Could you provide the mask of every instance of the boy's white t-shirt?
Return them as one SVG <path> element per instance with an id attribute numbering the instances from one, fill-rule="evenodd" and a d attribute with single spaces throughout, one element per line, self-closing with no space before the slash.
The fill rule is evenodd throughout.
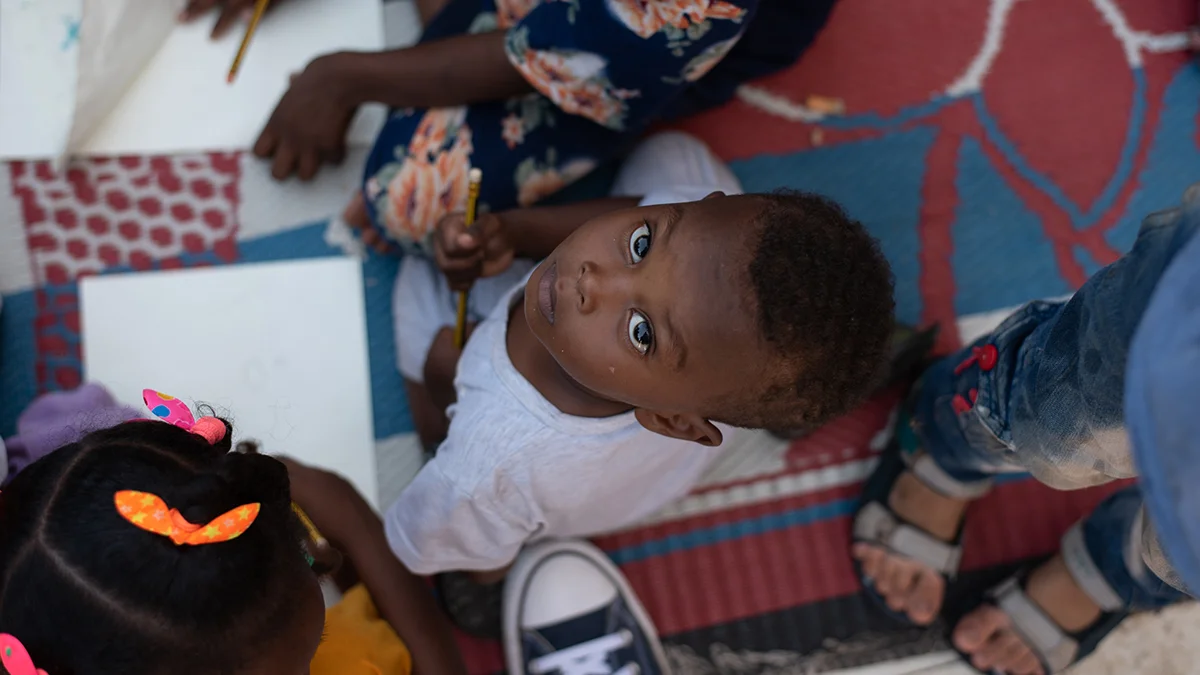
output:
<path id="1" fill-rule="evenodd" d="M 564 414 L 547 400 L 513 367 L 505 343 L 511 306 L 522 299 L 524 280 L 511 289 L 473 333 L 460 359 L 455 384 L 458 402 L 447 411 L 451 419 L 448 437 L 384 516 L 390 548 L 412 572 L 425 575 L 452 570 L 495 570 L 509 565 L 525 543 L 539 538 L 590 536 L 634 524 L 687 493 L 721 450 L 662 436 L 642 428 L 631 412 L 608 418 L 585 418 Z M 695 201 L 715 190 L 740 193 L 738 181 L 701 143 L 681 133 L 654 136 L 639 147 L 621 169 L 613 194 L 644 194 L 643 205 Z M 727 440 L 746 431 L 719 425 Z"/>

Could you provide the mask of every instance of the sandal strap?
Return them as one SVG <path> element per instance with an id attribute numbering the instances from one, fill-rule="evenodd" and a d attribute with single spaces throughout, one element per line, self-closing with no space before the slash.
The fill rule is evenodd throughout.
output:
<path id="1" fill-rule="evenodd" d="M 929 454 L 920 454 L 913 459 L 906 458 L 909 469 L 920 482 L 930 489 L 948 498 L 963 500 L 975 500 L 987 494 L 993 486 L 993 480 L 989 479 L 969 482 L 962 481 L 951 476 L 940 467 L 936 463 Z"/>
<path id="2" fill-rule="evenodd" d="M 1072 577 L 1079 586 L 1100 609 L 1105 612 L 1121 611 L 1125 605 L 1121 598 L 1108 582 L 1091 556 L 1084 537 L 1081 521 L 1076 523 L 1062 538 L 1060 550 L 1067 568 Z M 1131 541 L 1140 541 L 1140 539 L 1131 539 Z"/>
<path id="3" fill-rule="evenodd" d="M 878 544 L 897 554 L 927 565 L 942 574 L 952 578 L 958 570 L 961 559 L 962 550 L 960 545 L 943 541 L 920 529 L 903 521 L 882 503 L 873 501 L 863 506 L 854 521 L 854 538 L 859 541 Z"/>
<path id="4" fill-rule="evenodd" d="M 1079 642 L 1062 629 L 1027 596 L 1017 577 L 1011 577 L 991 591 L 989 595 L 996 606 L 1010 618 L 1013 629 L 1032 650 L 1049 673 L 1059 673 L 1074 663 L 1079 651 Z"/>

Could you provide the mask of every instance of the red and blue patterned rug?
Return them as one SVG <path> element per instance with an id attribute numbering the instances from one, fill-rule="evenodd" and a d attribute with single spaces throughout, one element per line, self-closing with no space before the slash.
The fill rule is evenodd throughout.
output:
<path id="1" fill-rule="evenodd" d="M 1200 177 L 1200 71 L 1180 50 L 1197 5 L 1189 0 L 842 0 L 826 30 L 800 65 L 743 89 L 733 103 L 681 125 L 705 139 L 733 166 L 749 191 L 791 186 L 832 195 L 876 233 L 895 269 L 900 320 L 928 324 L 1068 292 L 1130 245 L 1143 215 L 1175 204 L 1185 188 Z M 770 443 L 731 463 L 692 497 L 645 528 L 604 538 L 599 543 L 622 565 L 658 623 L 684 673 L 816 672 L 939 647 L 939 632 L 899 630 L 865 603 L 846 557 L 848 518 L 898 393 L 892 391 L 815 436 L 792 446 Z M 76 386 L 82 378 L 76 281 L 83 275 L 337 255 L 319 213 L 273 222 L 247 205 L 261 188 L 261 170 L 240 153 L 86 161 L 59 175 L 44 163 L 12 163 L 0 168 L 0 433 L 11 434 L 17 414 L 37 393 Z M 981 570 L 1051 551 L 1060 533 L 1103 495 L 1103 490 L 1055 494 L 1020 478 L 1007 482 L 971 510 L 966 569 Z M 395 261 L 373 258 L 364 263 L 376 435 L 384 450 L 413 432 L 394 358 L 389 308 Z M 465 641 L 475 673 L 501 669 L 497 647 Z M 845 113 L 825 114 L 827 99 L 841 99 Z M 958 342 L 955 330 L 943 330 L 943 348 Z"/>

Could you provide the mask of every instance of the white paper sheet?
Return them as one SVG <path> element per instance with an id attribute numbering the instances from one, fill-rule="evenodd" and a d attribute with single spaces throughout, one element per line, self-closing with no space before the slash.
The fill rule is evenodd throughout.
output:
<path id="1" fill-rule="evenodd" d="M 349 258 L 329 258 L 318 260 L 86 278 L 81 284 L 81 308 L 86 380 L 103 384 L 121 401 L 141 408 L 140 391 L 150 387 L 193 402 L 206 402 L 234 422 L 235 439 L 259 439 L 264 452 L 290 455 L 301 461 L 337 471 L 358 488 L 372 506 L 379 508 L 370 393 L 361 264 Z"/>
<path id="2" fill-rule="evenodd" d="M 79 27 L 83 0 L 0 0 L 0 159 L 57 158 L 66 151 L 75 93 Z"/>
<path id="3" fill-rule="evenodd" d="M 243 34 L 237 29 L 215 43 L 209 38 L 212 18 L 174 28 L 161 47 L 88 139 L 71 150 L 83 154 L 117 155 L 130 154 L 165 154 L 191 151 L 247 149 L 252 145 L 278 100 L 287 89 L 289 77 L 318 55 L 344 50 L 380 50 L 383 45 L 381 0 L 289 0 L 279 3 L 260 24 L 233 85 L 227 84 L 226 76 Z M 146 0 L 91 0 L 84 16 L 83 33 L 89 31 L 93 21 L 104 23 L 121 11 L 129 15 L 127 20 L 136 22 Z M 386 112 L 379 106 L 366 106 L 359 112 L 348 137 L 350 144 L 371 144 Z M 81 60 L 109 64 L 110 53 L 80 53 Z"/>
<path id="4" fill-rule="evenodd" d="M 67 146 L 72 152 L 85 145 L 91 136 L 103 123 L 164 44 L 178 24 L 177 18 L 184 5 L 182 0 L 165 0 L 153 3 L 104 0 L 83 0 L 83 16 L 80 28 L 78 60 L 73 116 Z"/>
<path id="5" fill-rule="evenodd" d="M 288 84 L 289 77 L 318 55 L 343 50 L 380 50 L 384 45 L 381 0 L 287 0 L 271 11 L 260 25 L 233 86 L 225 80 L 243 33 L 239 27 L 216 43 L 208 38 L 215 15 L 181 27 L 175 20 L 184 0 L 0 0 L 0 159 L 60 158 L 64 153 L 104 155 L 159 154 L 250 148 Z M 381 105 L 368 105 L 359 111 L 347 138 L 354 147 L 370 145 L 387 112 Z"/>

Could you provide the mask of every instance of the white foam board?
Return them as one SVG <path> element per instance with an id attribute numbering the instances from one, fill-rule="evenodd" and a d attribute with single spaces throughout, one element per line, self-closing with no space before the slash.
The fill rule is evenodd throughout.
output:
<path id="1" fill-rule="evenodd" d="M 347 257 L 315 260 L 85 278 L 80 287 L 85 379 L 103 384 L 121 401 L 142 409 L 141 391 L 149 387 L 193 403 L 208 403 L 234 423 L 236 440 L 248 438 L 259 440 L 265 453 L 290 455 L 303 462 L 336 471 L 347 478 L 375 508 L 379 508 L 361 269 L 360 263 Z"/>

